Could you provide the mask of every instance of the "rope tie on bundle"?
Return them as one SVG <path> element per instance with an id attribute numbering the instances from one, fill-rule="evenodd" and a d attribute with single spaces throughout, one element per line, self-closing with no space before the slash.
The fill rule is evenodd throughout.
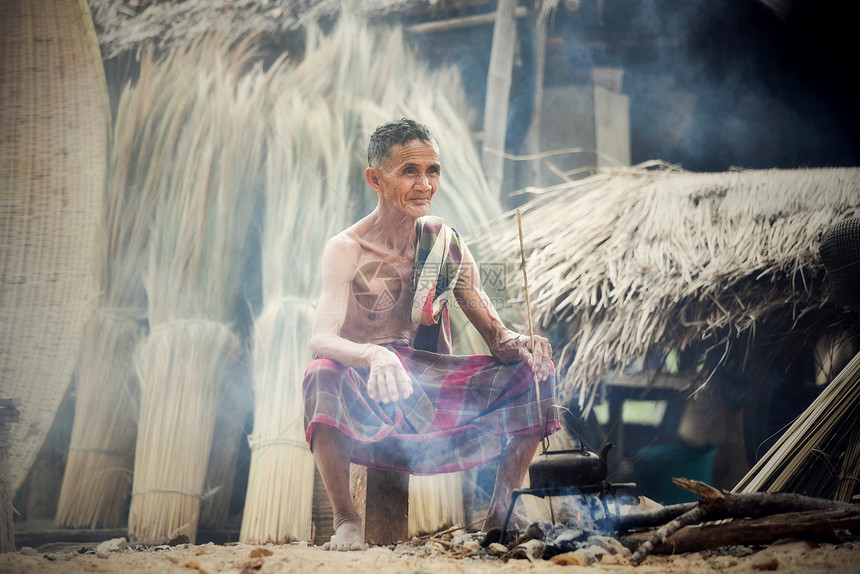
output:
<path id="1" fill-rule="evenodd" d="M 298 440 L 286 438 L 263 439 L 253 435 L 248 435 L 247 439 L 250 448 L 255 451 L 262 448 L 276 445 L 293 446 L 310 452 L 310 448 L 306 442 Z"/>
<path id="2" fill-rule="evenodd" d="M 221 486 L 216 486 L 208 491 L 201 493 L 182 489 L 162 488 L 146 488 L 133 491 L 132 496 L 156 493 L 165 494 L 180 494 L 192 497 L 204 501 L 213 496 L 221 489 Z"/>
<path id="3" fill-rule="evenodd" d="M 70 451 L 77 451 L 90 452 L 112 456 L 133 456 L 133 452 L 127 451 L 123 451 L 99 447 L 80 445 L 71 445 L 68 447 Z"/>

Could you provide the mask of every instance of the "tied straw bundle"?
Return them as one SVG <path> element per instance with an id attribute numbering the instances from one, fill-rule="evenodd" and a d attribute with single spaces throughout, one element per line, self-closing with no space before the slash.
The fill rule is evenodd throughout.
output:
<path id="1" fill-rule="evenodd" d="M 99 310 L 89 319 L 77 365 L 75 414 L 69 451 L 56 517 L 57 526 L 72 528 L 116 527 L 126 523 L 139 409 L 139 391 L 133 363 L 133 353 L 146 333 L 146 295 L 141 276 L 160 179 L 172 160 L 172 150 L 163 142 L 174 141 L 182 124 L 182 113 L 163 114 L 162 110 L 187 105 L 174 87 L 176 81 L 168 66 L 155 63 L 150 50 L 142 55 L 138 82 L 122 91 L 118 106 L 111 150 L 97 261 L 102 294 Z"/>
<path id="2" fill-rule="evenodd" d="M 255 114 L 264 106 L 265 76 L 257 69 L 246 71 L 252 53 L 245 44 L 231 49 L 214 37 L 168 55 L 161 64 L 176 81 L 171 89 L 178 105 L 164 108 L 161 112 L 176 119 L 178 128 L 158 144 L 171 151 L 173 158 L 161 175 L 148 249 L 148 264 L 143 273 L 148 300 L 149 335 L 134 357 L 142 392 L 129 525 L 129 535 L 138 540 L 161 540 L 184 534 L 194 541 L 219 395 L 226 376 L 241 349 L 239 339 L 231 330 L 241 289 L 240 274 L 256 189 L 261 188 L 263 150 Z"/>
<path id="3" fill-rule="evenodd" d="M 350 206 L 344 199 L 350 164 L 342 159 L 348 157 L 355 137 L 343 131 L 345 124 L 325 102 L 275 88 L 275 92 L 283 94 L 272 110 L 267 140 L 268 152 L 265 216 L 262 240 L 263 307 L 254 324 L 253 366 L 255 395 L 254 433 L 249 437 L 252 455 L 240 540 L 247 543 L 283 543 L 290 540 L 310 538 L 314 472 L 314 462 L 304 438 L 304 412 L 301 387 L 303 372 L 311 360 L 308 344 L 312 328 L 316 298 L 321 287 L 318 259 L 325 241 L 347 224 Z M 289 73 L 277 77 L 286 87 L 292 85 Z"/>
<path id="4" fill-rule="evenodd" d="M 294 66 L 283 65 L 273 72 L 271 110 L 263 120 L 268 127 L 265 208 L 261 242 L 263 286 L 263 308 L 254 322 L 252 367 L 255 393 L 254 428 L 249 440 L 252 454 L 240 539 L 248 543 L 282 542 L 298 539 L 310 539 L 314 476 L 314 460 L 304 439 L 304 415 L 301 386 L 303 373 L 311 359 L 308 345 L 320 283 L 319 258 L 326 240 L 348 224 L 353 207 L 349 184 L 353 179 L 351 156 L 356 138 L 355 125 L 344 116 L 343 100 L 350 94 L 344 74 L 349 74 L 349 62 L 337 62 L 315 29 L 310 30 L 306 57 Z"/>

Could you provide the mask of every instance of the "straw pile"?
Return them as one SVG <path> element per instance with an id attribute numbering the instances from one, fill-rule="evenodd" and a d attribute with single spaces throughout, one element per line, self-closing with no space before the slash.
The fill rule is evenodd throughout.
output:
<path id="1" fill-rule="evenodd" d="M 161 111 L 173 129 L 158 144 L 170 151 L 173 159 L 160 171 L 146 266 L 142 273 L 148 299 L 149 335 L 137 350 L 135 362 L 140 384 L 140 413 L 135 458 L 133 490 L 128 529 L 130 536 L 142 540 L 160 540 L 182 534 L 195 538 L 219 395 L 224 381 L 241 349 L 240 340 L 231 330 L 241 289 L 240 274 L 255 192 L 260 189 L 264 150 L 254 116 L 264 104 L 265 77 L 258 69 L 243 74 L 252 55 L 245 45 L 231 49 L 214 37 L 180 52 L 169 54 L 159 63 L 175 81 L 170 89 L 170 104 Z"/>
<path id="2" fill-rule="evenodd" d="M 240 540 L 250 543 L 282 542 L 311 538 L 311 505 L 313 493 L 314 461 L 304 439 L 304 415 L 301 386 L 302 375 L 311 358 L 308 345 L 314 312 L 314 298 L 320 290 L 318 259 L 324 241 L 344 226 L 350 207 L 335 190 L 347 190 L 349 163 L 341 160 L 350 154 L 352 143 L 350 135 L 343 132 L 344 124 L 325 104 L 297 97 L 288 90 L 275 87 L 273 92 L 284 94 L 273 110 L 267 142 L 268 149 L 266 203 L 262 243 L 264 307 L 254 323 L 253 367 L 255 392 L 254 429 L 249 439 L 252 455 Z M 277 81 L 285 81 L 289 76 L 283 75 Z"/>
<path id="3" fill-rule="evenodd" d="M 860 491 L 860 370 L 860 354 L 857 354 L 793 423 L 779 439 L 736 486 L 732 492 L 793 492 L 850 502 L 854 494 Z"/>
<path id="4" fill-rule="evenodd" d="M 827 303 L 821 287 L 825 273 L 817 251 L 820 234 L 833 222 L 860 214 L 860 169 L 770 170 L 704 174 L 686 173 L 677 169 L 655 171 L 641 167 L 616 170 L 544 190 L 522 207 L 533 310 L 542 328 L 552 329 L 561 349 L 562 399 L 574 398 L 588 408 L 608 369 L 623 367 L 653 348 L 691 348 L 714 357 L 713 366 L 731 356 L 746 356 L 740 341 L 750 344 L 759 326 L 778 336 L 781 345 L 818 338 L 809 330 L 844 329 L 856 332 L 857 324 L 847 312 Z M 510 213 L 484 237 L 500 259 L 517 252 L 516 220 Z"/>
<path id="5" fill-rule="evenodd" d="M 77 365 L 75 414 L 70 447 L 56 518 L 57 526 L 73 528 L 117 527 L 126 523 L 137 428 L 139 394 L 132 356 L 146 332 L 146 296 L 141 275 L 161 177 L 172 160 L 172 149 L 163 143 L 174 138 L 181 125 L 175 115 L 163 114 L 161 110 L 169 109 L 178 96 L 170 67 L 156 65 L 149 51 L 142 56 L 137 84 L 126 88 L 120 96 L 111 147 L 108 184 L 105 193 L 105 210 L 102 216 L 99 248 L 96 260 L 102 295 L 97 312 L 89 319 Z"/>
<path id="6" fill-rule="evenodd" d="M 448 474 L 410 477 L 409 492 L 408 537 L 435 532 L 446 525 L 465 524 L 465 511 L 463 501 L 462 473 L 450 473 Z"/>
<path id="7" fill-rule="evenodd" d="M 97 46 L 91 43 L 89 15 L 85 2 L 52 1 L 37 3 L 14 1 L 0 3 L 0 130 L 4 134 L 0 143 L 0 397 L 22 399 L 20 421 L 10 429 L 9 478 L 13 489 L 21 485 L 49 429 L 72 374 L 85 323 L 94 306 L 97 291 L 93 266 L 94 237 L 100 212 L 107 160 L 108 110 Z"/>
<path id="8" fill-rule="evenodd" d="M 431 73 L 405 45 L 400 29 L 371 31 L 362 21 L 345 13 L 328 36 L 313 28 L 308 29 L 308 45 L 303 60 L 278 72 L 274 92 L 281 95 L 266 122 L 271 129 L 268 138 L 268 179 L 262 244 L 264 307 L 255 321 L 253 370 L 255 391 L 254 430 L 249 440 L 253 451 L 241 537 L 242 542 L 261 543 L 308 537 L 311 531 L 311 499 L 325 500 L 324 494 L 310 495 L 314 480 L 312 459 L 304 441 L 300 380 L 310 359 L 308 343 L 315 302 L 320 290 L 318 262 L 325 240 L 374 208 L 377 196 L 364 184 L 363 172 L 367 162 L 362 147 L 376 125 L 402 115 L 413 116 L 429 124 L 439 139 L 445 164 L 444 191 L 434 210 L 464 232 L 478 232 L 486 220 L 499 212 L 498 203 L 488 192 L 467 126 L 464 99 L 455 70 L 445 69 Z M 435 488 L 440 492 L 461 489 L 445 483 L 457 477 L 442 479 Z M 440 511 L 445 517 L 459 515 L 461 508 Z M 318 532 L 329 525 L 317 525 Z M 429 510 L 423 515 L 438 516 Z"/>

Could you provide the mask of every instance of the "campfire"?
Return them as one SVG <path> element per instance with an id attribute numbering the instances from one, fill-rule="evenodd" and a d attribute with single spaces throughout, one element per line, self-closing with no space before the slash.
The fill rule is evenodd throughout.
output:
<path id="1" fill-rule="evenodd" d="M 649 554 L 675 554 L 732 547 L 731 552 L 738 554 L 737 545 L 767 544 L 782 538 L 827 539 L 833 542 L 853 541 L 858 538 L 848 530 L 860 527 L 860 505 L 787 493 L 726 493 L 701 482 L 678 478 L 673 483 L 700 496 L 699 501 L 667 506 L 642 504 L 642 499 L 599 491 L 564 496 L 557 520 L 532 522 L 524 531 L 509 531 L 504 537 L 500 529 L 486 533 L 472 532 L 460 525 L 435 534 L 418 537 L 396 546 L 396 552 L 407 555 L 428 556 L 444 553 L 452 557 L 495 557 L 506 561 L 511 559 L 546 560 L 563 565 L 613 564 L 617 565 L 640 564 Z M 544 492 L 555 492 L 560 486 L 548 486 Z"/>

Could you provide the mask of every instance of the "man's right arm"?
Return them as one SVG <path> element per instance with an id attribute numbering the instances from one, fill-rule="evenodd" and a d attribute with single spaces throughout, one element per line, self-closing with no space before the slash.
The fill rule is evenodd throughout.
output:
<path id="1" fill-rule="evenodd" d="M 348 318 L 347 313 L 353 277 L 358 268 L 362 248 L 352 239 L 342 234 L 329 240 L 324 250 L 321 264 L 322 270 L 322 288 L 311 333 L 310 347 L 314 358 L 328 358 L 349 367 L 369 368 L 368 393 L 372 399 L 386 403 L 410 396 L 412 392 L 411 380 L 393 352 L 377 344 L 355 342 L 340 336 L 341 329 Z"/>

